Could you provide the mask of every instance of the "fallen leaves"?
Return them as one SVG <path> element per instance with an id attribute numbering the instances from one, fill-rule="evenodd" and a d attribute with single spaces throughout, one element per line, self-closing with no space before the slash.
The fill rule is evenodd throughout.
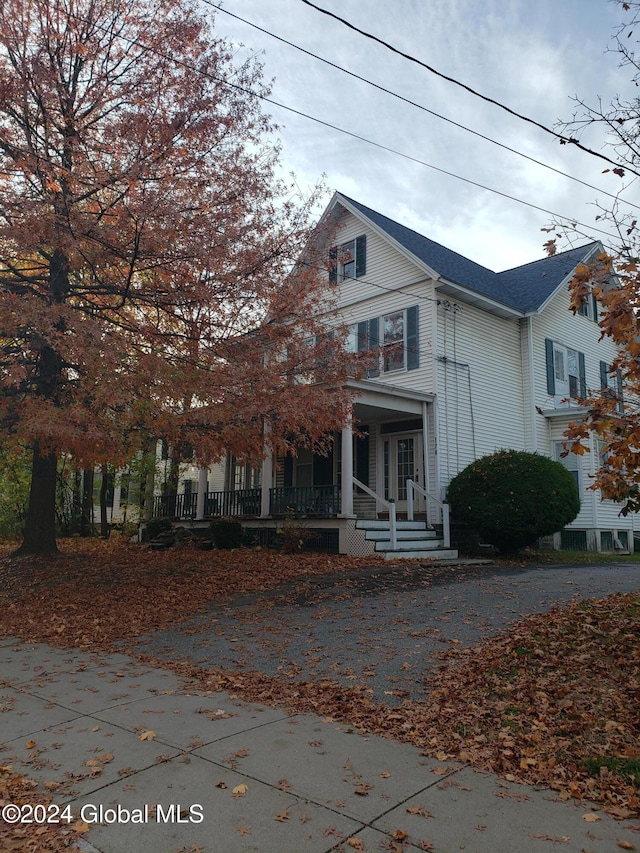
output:
<path id="1" fill-rule="evenodd" d="M 246 783 L 242 783 L 232 788 L 232 794 L 235 799 L 242 797 L 247 793 L 248 789 L 248 785 Z"/>
<path id="2" fill-rule="evenodd" d="M 302 584 L 305 578 L 335 573 L 348 573 L 361 566 L 386 563 L 382 558 L 304 553 L 286 554 L 266 549 L 239 549 L 235 551 L 202 551 L 185 547 L 180 550 L 150 551 L 144 546 L 114 536 L 109 539 L 60 539 L 60 554 L 50 557 L 13 560 L 8 556 L 9 546 L 0 549 L 0 575 L 3 579 L 3 633 L 28 641 L 39 640 L 60 647 L 74 646 L 114 652 L 116 640 L 135 637 L 176 625 L 206 610 L 210 601 L 226 599 L 236 591 L 267 590 L 284 583 Z"/>
<path id="3" fill-rule="evenodd" d="M 423 807 L 419 806 L 410 806 L 406 808 L 406 813 L 413 815 L 419 815 L 425 818 L 430 818 L 434 816 L 427 810 Z"/>
<path id="4" fill-rule="evenodd" d="M 142 741 L 149 741 L 153 740 L 156 736 L 156 732 L 152 730 L 147 730 L 138 735 L 138 739 Z"/>
<path id="5" fill-rule="evenodd" d="M 521 621 L 504 633 L 471 650 L 452 643 L 439 670 L 430 682 L 431 694 L 427 702 L 408 701 L 395 708 L 373 703 L 371 692 L 361 685 L 340 683 L 330 678 L 304 681 L 245 669 L 233 671 L 173 663 L 171 668 L 205 690 L 228 691 L 236 696 L 348 723 L 361 732 L 373 732 L 415 745 L 440 762 L 433 771 L 446 776 L 448 761 L 457 760 L 504 775 L 505 779 L 546 785 L 557 791 L 560 799 L 584 798 L 602 804 L 602 810 L 619 819 L 640 815 L 640 793 L 633 769 L 640 760 L 638 745 L 637 693 L 640 688 L 640 596 L 636 593 L 583 602 Z M 30 577 L 23 589 L 0 593 L 4 632 L 28 640 L 111 652 L 116 640 L 131 638 L 175 625 L 206 609 L 211 600 L 225 600 L 237 590 L 264 590 L 295 581 L 297 591 L 308 578 L 328 573 L 342 574 L 371 563 L 371 558 L 346 558 L 317 554 L 282 555 L 268 550 L 148 552 L 142 547 L 94 541 L 75 543 L 64 540 L 62 556 L 48 561 L 29 560 L 23 564 Z M 246 751 L 240 750 L 226 759 L 233 770 Z M 420 672 L 419 661 L 412 659 L 411 668 L 400 666 L 401 671 Z M 360 780 L 353 780 L 360 797 L 369 793 Z M 202 709 L 211 720 L 224 717 L 214 709 Z M 0 559 L 0 572 L 13 562 L 5 558 Z M 153 740 L 149 730 L 138 735 L 141 740 Z M 500 792 L 498 796 L 519 798 L 516 792 Z M 309 746 L 322 747 L 321 740 L 311 740 Z M 414 635 L 429 635 L 429 628 Z"/>
<path id="6" fill-rule="evenodd" d="M 288 807 L 281 812 L 275 815 L 274 820 L 280 822 L 287 822 L 290 818 L 289 811 Z"/>

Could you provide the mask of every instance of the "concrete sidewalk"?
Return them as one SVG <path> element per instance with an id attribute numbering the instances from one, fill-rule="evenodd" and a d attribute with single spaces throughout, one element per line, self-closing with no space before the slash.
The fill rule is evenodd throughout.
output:
<path id="1" fill-rule="evenodd" d="M 0 641 L 1 763 L 47 787 L 55 804 L 92 824 L 83 844 L 86 850 L 104 853 L 148 853 L 259 851 L 263 853 L 324 853 L 330 851 L 433 850 L 437 853 L 538 853 L 557 843 L 564 853 L 618 853 L 621 840 L 640 848 L 639 820 L 615 821 L 597 810 L 598 821 L 584 821 L 589 805 L 558 802 L 553 792 L 535 790 L 474 771 L 455 762 L 422 756 L 418 749 L 379 737 L 358 735 L 347 725 L 237 701 L 226 694 L 189 694 L 181 692 L 178 678 L 167 670 L 149 668 L 124 655 L 98 655 L 6 640 Z"/>

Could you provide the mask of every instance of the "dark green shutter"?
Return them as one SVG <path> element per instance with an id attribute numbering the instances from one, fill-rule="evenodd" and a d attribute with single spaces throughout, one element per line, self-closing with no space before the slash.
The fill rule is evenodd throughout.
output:
<path id="1" fill-rule="evenodd" d="M 578 351 L 579 382 L 579 393 L 582 398 L 586 397 L 587 390 L 586 389 L 586 382 L 585 359 L 584 354 Z"/>
<path id="2" fill-rule="evenodd" d="M 600 373 L 601 389 L 606 389 L 608 386 L 608 364 L 604 361 L 600 361 Z"/>
<path id="3" fill-rule="evenodd" d="M 362 235 L 357 237 L 355 242 L 356 246 L 356 267 L 355 272 L 356 278 L 366 275 L 366 235 Z"/>
<path id="4" fill-rule="evenodd" d="M 598 323 L 598 302 L 596 297 L 593 292 L 591 295 L 592 304 L 593 318 L 594 322 Z"/>
<path id="5" fill-rule="evenodd" d="M 336 245 L 330 248 L 329 254 L 330 262 L 329 279 L 330 283 L 337 283 L 337 265 L 338 249 Z"/>
<path id="6" fill-rule="evenodd" d="M 547 393 L 551 395 L 555 395 L 555 383 L 554 358 L 553 341 L 549 339 L 545 339 L 546 366 L 547 386 Z"/>
<path id="7" fill-rule="evenodd" d="M 406 342 L 407 354 L 406 361 L 407 371 L 419 368 L 419 334 L 418 323 L 419 317 L 418 306 L 414 306 L 407 309 L 407 319 Z"/>
<path id="8" fill-rule="evenodd" d="M 362 352 L 369 349 L 368 332 L 368 324 L 366 321 L 358 322 L 357 329 L 357 351 Z"/>
<path id="9" fill-rule="evenodd" d="M 283 472 L 284 484 L 284 488 L 289 488 L 293 486 L 293 475 L 294 461 L 291 455 L 287 454 L 284 458 Z"/>
<path id="10" fill-rule="evenodd" d="M 368 337 L 369 349 L 375 349 L 377 350 L 380 345 L 380 336 L 379 332 L 380 318 L 376 317 L 368 321 Z M 377 377 L 379 374 L 379 366 L 372 366 L 368 372 L 368 377 Z"/>
<path id="11" fill-rule="evenodd" d="M 617 409 L 619 413 L 623 413 L 624 411 L 623 391 L 622 372 L 619 368 L 616 374 L 617 383 L 617 387 L 618 401 Z"/>

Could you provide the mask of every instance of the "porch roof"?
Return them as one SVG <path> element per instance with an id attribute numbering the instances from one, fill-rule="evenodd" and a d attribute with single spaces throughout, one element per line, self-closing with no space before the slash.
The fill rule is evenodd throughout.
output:
<path id="1" fill-rule="evenodd" d="M 357 418 L 361 421 L 382 417 L 391 413 L 422 415 L 423 403 L 432 403 L 435 398 L 434 394 L 408 389 L 371 380 L 349 380 L 347 384 L 348 388 L 354 391 L 354 407 Z"/>

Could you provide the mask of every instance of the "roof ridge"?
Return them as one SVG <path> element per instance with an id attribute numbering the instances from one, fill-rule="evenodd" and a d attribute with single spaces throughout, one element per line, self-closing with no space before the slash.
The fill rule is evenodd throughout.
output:
<path id="1" fill-rule="evenodd" d="M 554 258 L 559 259 L 564 255 L 579 251 L 598 244 L 599 240 L 593 240 L 582 245 L 551 254 L 546 255 L 540 258 L 502 270 L 495 274 L 499 276 L 511 272 L 522 269 L 529 266 L 554 259 Z"/>
<path id="2" fill-rule="evenodd" d="M 450 287 L 457 291 L 462 302 L 467 300 L 462 293 L 472 293 L 494 304 L 501 304 L 504 308 L 524 315 L 541 310 L 566 279 L 580 260 L 598 244 L 597 240 L 553 255 L 549 255 L 499 272 L 490 269 L 351 198 L 336 191 L 337 201 L 341 199 L 379 228 L 417 261 L 436 273 L 440 281 L 440 288 Z"/>

